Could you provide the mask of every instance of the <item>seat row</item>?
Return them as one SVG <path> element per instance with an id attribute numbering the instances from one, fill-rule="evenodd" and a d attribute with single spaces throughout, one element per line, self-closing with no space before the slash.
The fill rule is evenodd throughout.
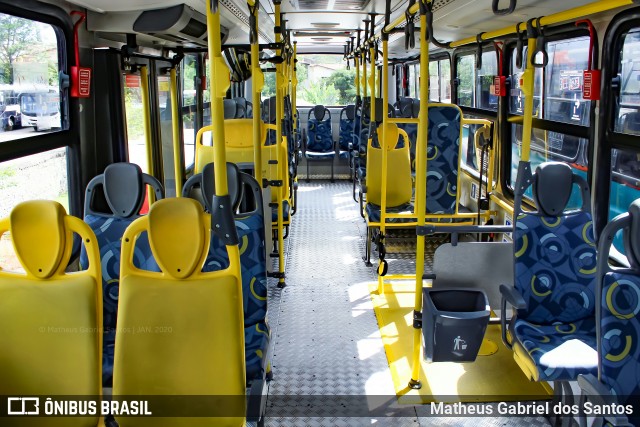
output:
<path id="1" fill-rule="evenodd" d="M 230 163 L 226 166 L 239 249 L 235 252 L 227 247 L 230 241 L 220 234 L 220 210 L 213 206 L 214 164 L 207 164 L 201 173 L 189 179 L 184 188 L 185 199 L 163 199 L 163 189 L 157 180 L 141 172 L 136 165 L 119 163 L 108 166 L 103 174 L 93 179 L 87 187 L 84 222 L 67 215 L 57 202 L 31 201 L 16 206 L 9 217 L 0 222 L 0 232 L 10 231 L 16 253 L 24 269 L 24 274 L 0 271 L 0 299 L 6 302 L 0 310 L 1 337 L 13 349 L 1 358 L 0 369 L 3 379 L 0 391 L 7 395 L 101 395 L 102 387 L 112 387 L 114 395 L 245 395 L 245 387 L 251 387 L 251 395 L 260 401 L 269 372 L 268 355 L 270 333 L 267 322 L 266 261 L 261 188 L 254 179 Z M 71 257 L 72 232 L 82 238 L 81 272 L 65 273 Z M 148 215 L 143 214 L 148 191 L 159 200 L 151 205 Z M 243 425 L 233 414 L 226 425 Z M 129 419 L 120 425 L 137 425 L 135 419 Z"/>

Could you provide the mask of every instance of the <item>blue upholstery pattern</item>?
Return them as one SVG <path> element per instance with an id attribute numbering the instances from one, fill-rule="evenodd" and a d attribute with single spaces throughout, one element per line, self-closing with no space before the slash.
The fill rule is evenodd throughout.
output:
<path id="1" fill-rule="evenodd" d="M 561 323 L 550 325 L 537 325 L 521 319 L 516 320 L 513 330 L 518 339 L 536 365 L 540 380 L 550 381 L 555 380 L 575 379 L 580 374 L 593 373 L 597 367 L 594 359 L 593 364 L 589 363 L 581 364 L 576 362 L 575 347 L 568 347 L 564 350 L 558 347 L 567 342 L 576 339 L 594 349 L 596 348 L 596 328 L 594 316 L 585 319 L 567 323 Z M 553 351 L 554 355 L 550 357 Z"/>
<path id="2" fill-rule="evenodd" d="M 640 348 L 638 341 L 640 337 L 640 277 L 631 274 L 611 272 L 604 275 L 602 287 L 600 330 L 600 381 L 607 385 L 613 395 L 618 397 L 617 403 L 622 404 L 627 403 L 626 399 L 640 396 Z"/>
<path id="3" fill-rule="evenodd" d="M 269 327 L 265 320 L 250 326 L 245 326 L 245 354 L 246 376 L 248 382 L 256 378 L 261 378 L 261 371 L 264 365 L 264 357 L 269 345 L 270 339 Z"/>
<path id="4" fill-rule="evenodd" d="M 123 218 L 95 215 L 90 214 L 85 216 L 84 220 L 95 233 L 100 250 L 102 276 L 103 296 L 103 383 L 106 387 L 111 385 L 112 380 L 119 288 L 121 240 L 125 230 L 137 217 Z M 151 271 L 161 271 L 154 259 L 145 233 L 144 232 L 136 242 L 133 264 L 138 268 Z M 80 268 L 85 270 L 88 266 L 87 254 L 83 245 L 80 256 Z"/>
<path id="5" fill-rule="evenodd" d="M 426 210 L 428 214 L 454 214 L 457 202 L 457 191 L 459 184 L 458 167 L 460 140 L 461 114 L 458 108 L 451 106 L 433 106 L 428 108 L 429 112 L 428 142 L 427 151 L 427 195 Z"/>
<path id="6" fill-rule="evenodd" d="M 308 133 L 307 150 L 312 152 L 321 153 L 326 153 L 328 152 L 332 155 L 329 157 L 333 157 L 333 141 L 331 127 L 331 119 L 329 118 L 319 121 L 314 118 L 310 118 L 308 122 Z"/>
<path id="7" fill-rule="evenodd" d="M 380 223 L 380 214 L 381 210 L 380 206 L 369 203 L 367 203 L 365 207 L 369 223 Z M 413 206 L 409 203 L 400 206 L 394 207 L 387 207 L 386 212 L 389 213 L 413 213 Z M 415 221 L 415 218 L 387 218 L 385 223 L 397 223 L 410 222 Z"/>
<path id="8" fill-rule="evenodd" d="M 409 138 L 410 144 L 410 151 L 412 170 L 415 170 L 415 157 L 417 137 L 418 125 L 414 123 L 406 123 L 397 125 L 406 132 Z"/>
<path id="9" fill-rule="evenodd" d="M 267 312 L 267 283 L 263 217 L 260 213 L 246 216 L 235 218 L 236 228 L 238 233 L 242 281 L 245 336 L 245 357 L 247 382 L 261 376 L 261 370 L 264 356 L 267 352 L 270 340 L 270 329 L 265 319 Z M 211 244 L 207 258 L 203 267 L 204 272 L 220 270 L 227 267 L 229 262 L 223 243 L 212 235 Z"/>
<path id="10" fill-rule="evenodd" d="M 340 158 L 349 158 L 350 145 L 353 145 L 354 127 L 355 119 L 349 119 L 347 115 L 341 112 L 340 120 L 339 141 L 339 154 Z"/>
<path id="11" fill-rule="evenodd" d="M 285 222 L 289 221 L 290 211 L 290 206 L 288 200 L 284 200 L 283 203 L 283 221 Z M 276 208 L 272 208 L 272 222 L 277 222 L 277 210 Z"/>
<path id="12" fill-rule="evenodd" d="M 595 290 L 596 252 L 593 228 L 590 214 L 584 211 L 559 217 L 547 217 L 535 214 L 522 214 L 517 217 L 514 235 L 515 265 L 515 287 L 522 295 L 527 305 L 527 311 L 517 313 L 519 318 L 538 324 L 550 324 L 556 322 L 569 323 L 594 316 L 595 308 Z"/>

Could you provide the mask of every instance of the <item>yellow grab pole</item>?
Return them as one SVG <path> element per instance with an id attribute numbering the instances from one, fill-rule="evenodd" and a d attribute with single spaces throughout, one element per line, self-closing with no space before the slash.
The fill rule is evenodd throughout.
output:
<path id="1" fill-rule="evenodd" d="M 354 56 L 355 69 L 356 73 L 355 74 L 355 79 L 354 81 L 356 89 L 356 100 L 360 99 L 361 90 L 360 89 L 360 70 L 359 63 L 360 61 L 358 56 Z"/>
<path id="2" fill-rule="evenodd" d="M 384 239 L 385 231 L 387 196 L 388 158 L 387 147 L 388 142 L 386 137 L 387 131 L 388 109 L 388 39 L 383 35 L 382 42 L 383 57 L 382 66 L 382 116 L 382 128 L 380 145 L 382 152 L 381 191 L 380 214 L 380 230 L 381 238 Z M 378 274 L 378 294 L 384 294 L 384 276 Z"/>
<path id="3" fill-rule="evenodd" d="M 282 122 L 284 114 L 284 103 L 283 97 L 284 93 L 283 72 L 283 64 L 279 62 L 276 66 L 276 153 L 277 171 L 283 171 L 282 162 L 287 160 L 281 158 L 281 152 L 280 148 L 282 141 Z M 283 287 L 285 284 L 284 273 L 285 269 L 284 262 L 284 220 L 283 216 L 284 176 L 281 176 L 282 184 L 276 188 L 277 200 L 277 221 L 279 272 L 280 276 L 278 286 Z M 281 0 L 274 0 L 275 12 L 275 26 L 279 29 L 275 33 L 275 39 L 276 43 L 282 43 L 281 22 Z M 276 56 L 282 56 L 282 49 L 278 48 L 276 51 Z"/>
<path id="4" fill-rule="evenodd" d="M 292 77 L 291 84 L 292 82 L 291 96 L 291 112 L 293 120 L 294 138 L 294 144 L 295 142 L 295 135 L 296 137 L 298 132 L 297 123 L 297 84 L 298 84 L 296 67 L 297 53 L 297 41 L 293 41 L 293 46 L 292 73 Z"/>
<path id="5" fill-rule="evenodd" d="M 363 89 L 362 91 L 363 93 L 363 101 L 367 96 L 367 89 L 368 85 L 367 76 L 366 55 L 364 51 L 361 53 L 362 65 L 362 79 L 361 81 Z"/>
<path id="6" fill-rule="evenodd" d="M 536 46 L 536 38 L 529 38 L 528 43 L 527 63 L 522 78 L 522 90 L 525 97 L 524 103 L 523 122 L 523 131 L 521 161 L 529 161 L 530 153 L 530 147 L 532 131 L 533 112 L 534 102 L 534 90 L 535 72 L 536 70 L 532 63 Z"/>
<path id="7" fill-rule="evenodd" d="M 376 91 L 375 90 L 375 78 L 376 74 L 375 61 L 375 57 L 376 53 L 375 44 L 371 41 L 370 48 L 370 66 L 369 81 L 368 79 L 370 98 L 371 96 L 370 105 L 370 122 L 375 120 L 375 109 L 376 105 L 375 98 Z M 369 135 L 369 139 L 371 139 L 373 135 Z M 371 24 L 373 27 L 373 18 Z"/>
<path id="8" fill-rule="evenodd" d="M 426 15 L 420 12 L 420 84 L 419 91 L 421 103 L 418 126 L 416 150 L 416 182 L 415 213 L 419 227 L 423 227 L 425 223 L 426 205 L 426 190 L 428 127 L 428 94 L 429 72 L 429 41 L 427 35 L 427 22 Z M 420 313 L 422 309 L 422 296 L 425 250 L 425 236 L 417 232 L 416 257 L 415 290 L 414 313 Z M 421 388 L 420 376 L 421 356 L 421 330 L 414 327 L 412 366 L 412 373 L 408 386 L 414 389 Z M 419 0 L 426 9 L 428 0 Z"/>
<path id="9" fill-rule="evenodd" d="M 147 166 L 147 173 L 152 176 L 154 176 L 152 141 L 152 132 L 150 118 L 150 105 L 149 82 L 148 70 L 147 65 L 140 67 L 141 93 L 143 108 L 143 119 L 145 138 L 145 142 Z M 148 186 L 147 192 L 149 204 L 155 202 L 155 192 Z"/>
<path id="10" fill-rule="evenodd" d="M 251 42 L 252 89 L 252 93 L 253 113 L 252 124 L 254 152 L 254 176 L 260 185 L 262 185 L 262 132 L 261 109 L 261 94 L 264 84 L 264 76 L 259 63 L 259 47 L 258 22 L 259 4 L 257 0 L 248 0 L 249 10 L 254 15 L 256 24 L 255 33 L 255 37 Z"/>
<path id="11" fill-rule="evenodd" d="M 228 186 L 226 170 L 226 160 L 224 126 L 224 119 L 223 100 L 230 85 L 230 80 L 229 71 L 223 58 L 221 53 L 220 26 L 220 15 L 219 10 L 211 11 L 211 5 L 212 1 L 206 0 L 207 8 L 208 50 L 210 69 L 211 89 L 211 115 L 213 131 L 212 134 L 212 140 L 214 156 L 214 162 L 222 167 L 215 167 L 215 194 L 218 196 L 224 196 L 228 195 Z"/>
<path id="12" fill-rule="evenodd" d="M 171 98 L 172 120 L 173 148 L 174 166 L 175 189 L 177 198 L 182 196 L 182 173 L 181 150 L 179 119 L 178 90 L 178 86 L 176 68 L 174 67 L 170 69 L 171 90 L 170 94 Z"/>

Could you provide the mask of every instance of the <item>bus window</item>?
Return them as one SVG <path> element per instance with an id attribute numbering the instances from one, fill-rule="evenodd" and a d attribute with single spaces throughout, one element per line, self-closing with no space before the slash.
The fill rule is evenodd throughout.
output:
<path id="1" fill-rule="evenodd" d="M 196 85 L 197 63 L 195 55 L 185 55 L 182 63 L 181 70 L 182 106 L 183 137 L 184 145 L 184 165 L 185 169 L 192 165 L 195 160 L 195 137 Z"/>
<path id="2" fill-rule="evenodd" d="M 457 104 L 460 106 L 473 107 L 475 104 L 475 86 L 474 84 L 475 56 L 471 54 L 469 55 L 461 56 L 457 58 L 457 76 L 458 81 L 457 90 Z"/>
<path id="3" fill-rule="evenodd" d="M 550 71 L 546 71 L 544 109 L 544 118 L 555 121 L 589 126 L 590 101 L 584 100 L 582 96 L 583 76 L 583 71 L 588 69 L 588 59 L 589 37 L 581 37 L 573 39 L 547 43 Z"/>
<path id="4" fill-rule="evenodd" d="M 476 102 L 474 106 L 477 108 L 487 110 L 497 111 L 498 105 L 498 97 L 491 93 L 491 87 L 493 84 L 494 76 L 498 75 L 498 71 L 497 56 L 495 51 L 487 51 L 482 53 L 482 66 L 479 70 L 475 70 L 476 76 Z"/>
<path id="5" fill-rule="evenodd" d="M 355 84 L 355 70 L 353 66 L 347 71 L 345 62 L 341 56 L 335 55 L 297 55 L 296 76 L 298 80 L 297 93 L 297 106 L 301 107 L 318 105 L 331 106 L 344 106 L 355 102 L 356 91 Z M 376 80 L 376 88 L 378 88 L 379 76 Z M 369 76 L 369 69 L 367 69 L 367 79 Z M 275 73 L 274 77 L 273 83 L 275 86 Z"/>
<path id="6" fill-rule="evenodd" d="M 149 169 L 147 162 L 144 116 L 143 109 L 141 85 L 141 79 L 140 75 L 128 74 L 123 76 L 124 80 L 125 114 L 126 118 L 127 138 L 129 161 L 130 162 L 138 165 L 144 173 L 149 173 Z"/>
<path id="7" fill-rule="evenodd" d="M 547 42 L 546 48 L 549 56 L 549 63 L 544 69 L 536 68 L 534 84 L 534 117 L 545 120 L 568 123 L 588 127 L 591 104 L 582 98 L 582 71 L 587 69 L 589 40 L 587 36 Z M 533 170 L 541 163 L 547 161 L 561 161 L 569 164 L 576 173 L 586 179 L 588 164 L 588 140 L 568 133 L 538 129 L 533 126 L 531 138 L 530 161 Z M 514 87 L 511 92 L 509 108 L 511 114 L 522 115 L 524 110 L 524 100 L 520 86 L 520 80 L 523 70 L 517 67 L 515 61 L 515 52 L 513 52 L 511 66 L 511 77 Z M 521 156 L 523 129 L 522 124 L 512 123 L 511 128 L 511 139 L 512 143 L 510 185 L 514 186 L 517 176 L 517 169 Z M 576 208 L 580 206 L 581 200 L 578 190 L 574 189 L 568 207 Z M 523 57 L 527 58 L 527 50 L 525 47 Z"/>
<path id="8" fill-rule="evenodd" d="M 617 106 L 615 130 L 617 132 L 634 135 L 640 135 L 640 60 L 638 60 L 640 53 L 640 30 L 636 29 L 624 35 L 624 42 L 621 54 L 621 63 L 619 68 L 620 86 L 620 99 Z"/>
<path id="9" fill-rule="evenodd" d="M 60 148 L 0 163 L 0 217 L 3 218 L 8 216 L 14 206 L 21 202 L 36 199 L 46 199 L 60 202 L 69 212 L 69 204 L 67 170 L 67 147 Z M 11 271 L 22 271 L 18 260 L 13 249 L 10 234 L 6 233 L 0 237 L 0 264 Z"/>
<path id="10" fill-rule="evenodd" d="M 451 88 L 450 84 L 451 80 L 450 75 L 450 62 L 448 58 L 446 59 L 434 60 L 429 63 L 429 73 L 430 77 L 429 92 L 429 102 L 450 103 L 451 101 Z"/>
<path id="11" fill-rule="evenodd" d="M 59 53 L 59 44 L 55 29 L 50 25 L 27 19 L 0 13 L 0 20 L 3 24 L 0 29 L 0 41 L 3 47 L 0 57 L 0 123 L 1 127 L 0 142 L 34 136 L 34 132 L 53 132 L 61 129 L 61 100 L 58 74 L 60 69 L 58 61 Z"/>

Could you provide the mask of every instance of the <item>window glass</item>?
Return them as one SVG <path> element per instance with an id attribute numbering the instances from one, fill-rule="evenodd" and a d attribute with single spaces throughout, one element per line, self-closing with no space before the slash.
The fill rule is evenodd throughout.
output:
<path id="1" fill-rule="evenodd" d="M 140 76 L 136 74 L 128 74 L 123 76 L 124 80 L 125 112 L 129 161 L 130 162 L 138 165 L 144 173 L 149 173 L 147 158 L 144 115 L 142 99 L 141 80 Z"/>
<path id="2" fill-rule="evenodd" d="M 51 25 L 0 13 L 0 128 L 0 142 L 29 137 L 42 133 L 59 131 L 62 125 L 61 118 L 61 98 L 58 73 L 60 68 L 58 61 L 58 40 L 54 29 Z"/>
<path id="3" fill-rule="evenodd" d="M 640 135 L 640 29 L 635 29 L 625 35 L 621 55 L 621 63 L 619 67 L 620 87 L 620 97 L 617 109 L 615 129 L 618 132 L 635 135 Z"/>
<path id="4" fill-rule="evenodd" d="M 589 40 L 588 36 L 566 40 L 547 43 L 547 50 L 549 58 L 549 64 L 545 70 L 545 81 L 544 118 L 551 120 L 589 126 L 590 101 L 584 99 L 582 95 L 583 87 L 583 71 L 588 69 L 588 60 Z"/>
<path id="5" fill-rule="evenodd" d="M 521 80 L 526 63 L 523 59 L 523 68 L 518 68 L 516 64 L 516 56 L 514 51 L 512 58 L 511 66 L 512 72 L 510 77 L 512 82 L 512 87 L 510 95 L 510 100 L 509 107 L 510 113 L 522 115 L 524 111 L 524 96 L 521 87 Z M 534 92 L 534 117 L 541 118 L 542 116 L 542 112 L 540 108 L 540 102 L 542 90 L 542 69 L 536 67 L 535 71 Z M 527 58 L 527 47 L 525 47 L 523 51 L 523 58 Z"/>
<path id="6" fill-rule="evenodd" d="M 451 103 L 451 67 L 449 59 L 444 59 L 439 61 L 440 65 L 440 102 L 445 103 Z"/>
<path id="7" fill-rule="evenodd" d="M 457 57 L 457 76 L 458 82 L 457 93 L 458 105 L 462 106 L 471 107 L 475 106 L 475 86 L 474 81 L 475 59 L 475 55 L 468 55 L 464 56 Z"/>
<path id="8" fill-rule="evenodd" d="M 197 61 L 195 55 L 186 55 L 183 60 L 181 69 L 182 103 L 182 116 L 183 130 L 184 152 L 184 163 L 185 169 L 194 163 L 195 157 L 195 131 L 194 127 L 196 118 L 196 91 Z"/>
<path id="9" fill-rule="evenodd" d="M 429 64 L 429 101 L 434 102 L 440 102 L 440 86 L 439 65 L 439 61 L 431 61 Z"/>
<path id="10" fill-rule="evenodd" d="M 318 105 L 333 106 L 342 106 L 354 103 L 356 94 L 355 81 L 355 68 L 346 69 L 346 63 L 340 55 L 297 55 L 298 60 L 296 74 L 298 79 L 297 94 L 297 105 L 301 107 Z M 275 94 L 275 73 L 266 73 L 265 78 L 265 89 L 262 96 L 271 96 Z M 371 69 L 367 65 L 367 80 Z M 379 81 L 378 72 L 376 82 Z"/>
<path id="11" fill-rule="evenodd" d="M 640 197 L 640 152 L 630 150 L 612 149 L 612 164 L 611 173 L 610 196 L 609 219 L 613 219 L 619 214 L 627 212 L 630 204 Z M 614 240 L 615 248 L 622 253 L 625 253 L 622 240 L 622 233 L 617 234 Z"/>
<path id="12" fill-rule="evenodd" d="M 482 68 L 475 70 L 476 76 L 476 91 L 477 97 L 475 107 L 481 109 L 497 111 L 498 103 L 498 97 L 491 93 L 491 87 L 493 84 L 494 78 L 498 73 L 497 55 L 496 55 L 495 51 L 487 51 L 482 53 Z"/>
<path id="13" fill-rule="evenodd" d="M 67 147 L 56 149 L 0 163 L 0 218 L 7 217 L 14 206 L 21 202 L 36 199 L 54 200 L 62 204 L 68 212 L 69 208 L 68 186 L 67 171 Z M 10 233 L 6 233 L 0 237 L 0 267 L 12 271 L 21 271 L 20 264 L 16 257 L 12 245 Z"/>

